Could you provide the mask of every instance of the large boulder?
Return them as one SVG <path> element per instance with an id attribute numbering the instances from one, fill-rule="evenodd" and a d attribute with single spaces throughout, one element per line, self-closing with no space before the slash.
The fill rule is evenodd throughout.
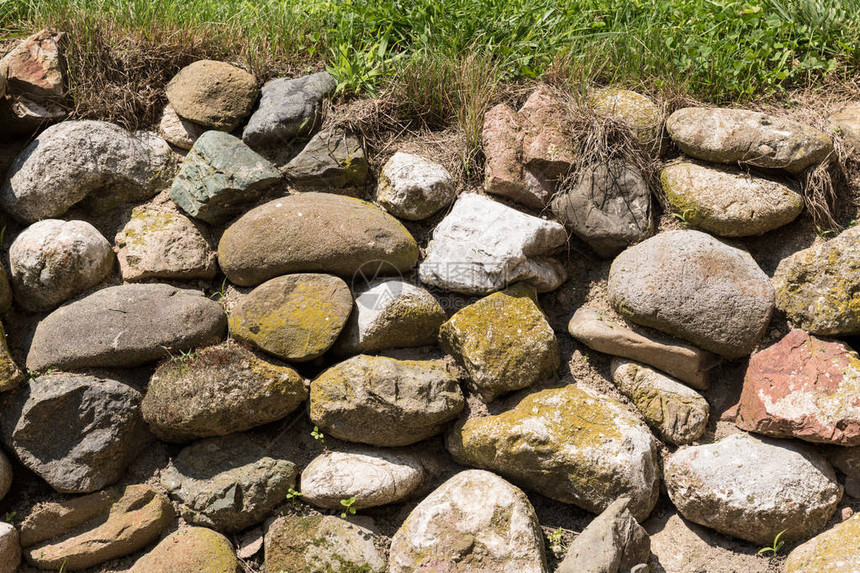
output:
<path id="1" fill-rule="evenodd" d="M 253 75 L 228 63 L 208 60 L 199 60 L 181 69 L 170 81 L 165 88 L 167 98 L 178 115 L 195 123 L 211 129 L 229 132 L 235 129 L 250 114 L 259 95 L 259 88 Z"/>
<path id="2" fill-rule="evenodd" d="M 143 284 L 109 287 L 56 310 L 40 322 L 36 329 L 27 358 L 27 368 L 33 371 L 52 368 L 73 369 L 100 367 L 114 367 L 129 368 L 168 357 L 172 352 L 179 352 L 219 342 L 224 338 L 226 330 L 226 316 L 220 305 L 197 291 L 183 290 L 164 284 Z"/>
<path id="3" fill-rule="evenodd" d="M 426 255 L 418 270 L 421 282 L 451 291 L 473 295 L 486 295 L 520 281 L 529 283 L 542 293 L 558 288 L 567 278 L 563 266 L 551 256 L 567 244 L 567 235 L 562 225 L 529 215 L 480 195 L 469 193 L 460 196 L 449 213 L 435 229 L 426 250 Z"/>
<path id="4" fill-rule="evenodd" d="M 654 508 L 659 491 L 659 470 L 656 441 L 648 429 L 619 403 L 571 384 L 563 388 L 544 390 L 525 397 L 514 408 L 497 415 L 470 419 L 457 427 L 447 436 L 448 449 L 458 462 L 495 471 L 521 485 L 561 502 L 574 504 L 596 514 L 604 510 L 618 497 L 626 496 L 632 499 L 630 510 L 641 521 Z"/>
<path id="5" fill-rule="evenodd" d="M 416 155 L 397 151 L 383 166 L 376 194 L 376 202 L 396 217 L 409 220 L 423 220 L 450 204 L 456 196 L 455 182 L 444 166 Z"/>
<path id="6" fill-rule="evenodd" d="M 129 569 L 129 573 L 171 573 L 178 572 L 211 573 L 235 573 L 240 566 L 230 541 L 221 534 L 203 527 L 189 527 L 177 530 L 166 537 L 142 557 Z"/>
<path id="7" fill-rule="evenodd" d="M 230 334 L 238 340 L 247 342 L 271 354 L 288 361 L 301 362 L 312 360 L 320 356 L 333 345 L 341 332 L 352 310 L 353 299 L 348 286 L 342 279 L 331 275 L 303 273 L 282 276 L 263 283 L 241 299 L 234 307 L 229 318 Z"/>
<path id="8" fill-rule="evenodd" d="M 685 154 L 705 161 L 730 164 L 741 163 L 757 167 L 783 169 L 791 173 L 799 173 L 809 166 L 823 161 L 833 150 L 833 143 L 829 136 L 807 125 L 794 121 L 758 112 L 738 109 L 714 108 L 684 108 L 674 112 L 667 120 L 666 127 L 671 138 Z"/>
<path id="9" fill-rule="evenodd" d="M 12 285 L 18 305 L 31 312 L 50 311 L 73 296 L 98 284 L 110 274 L 113 268 L 114 254 L 110 244 L 96 228 L 84 221 L 66 221 L 51 219 L 37 222 L 27 228 L 15 239 L 9 250 L 9 262 Z"/>
<path id="10" fill-rule="evenodd" d="M 820 339 L 800 330 L 793 330 L 777 343 L 753 355 L 749 363 L 740 400 L 736 424 L 743 429 L 781 438 L 798 438 L 812 442 L 854 446 L 860 446 L 860 356 L 845 343 Z"/>
<path id="11" fill-rule="evenodd" d="M 157 437 L 168 442 L 179 442 L 242 431 L 283 418 L 298 407 L 308 396 L 302 377 L 291 368 L 264 360 L 235 342 L 208 347 L 183 360 L 164 362 L 153 374 L 141 406 L 143 418 Z"/>
<path id="12" fill-rule="evenodd" d="M 131 462 L 135 460 L 151 439 L 140 413 L 141 393 L 117 380 L 77 374 L 55 373 L 38 376 L 16 392 L 4 394 L 0 407 L 0 426 L 4 443 L 23 464 L 41 477 L 56 490 L 63 493 L 85 493 L 94 491 L 117 482 Z"/>
<path id="13" fill-rule="evenodd" d="M 620 313 L 633 322 L 654 328 L 686 340 L 707 350 L 729 358 L 739 358 L 750 353 L 759 341 L 768 325 L 773 307 L 773 289 L 768 278 L 747 252 L 731 247 L 702 232 L 690 230 L 666 231 L 624 251 L 613 262 L 610 270 L 608 286 L 611 303 Z"/>
<path id="14" fill-rule="evenodd" d="M 440 360 L 418 361 L 359 355 L 326 370 L 310 384 L 310 418 L 322 430 L 339 439 L 379 446 L 405 446 L 442 432 L 448 422 L 456 418 L 465 405 L 457 377 L 448 364 Z"/>
<path id="15" fill-rule="evenodd" d="M 480 470 L 466 470 L 455 475 L 440 486 L 415 507 L 392 539 L 389 555 L 388 573 L 428 573 L 440 571 L 451 572 L 487 573 L 500 572 L 547 573 L 543 540 L 537 516 L 526 495 L 520 490 L 494 474 Z"/>
<path id="16" fill-rule="evenodd" d="M 560 366 L 560 352 L 556 336 L 536 302 L 536 295 L 530 286 L 519 284 L 501 292 L 492 294 L 460 310 L 441 326 L 439 334 L 442 348 L 455 358 L 468 374 L 476 390 L 487 403 L 505 393 L 525 388 L 543 379 L 551 377 Z"/>
<path id="17" fill-rule="evenodd" d="M 659 107 L 648 97 L 633 91 L 615 88 L 597 89 L 588 95 L 588 103 L 597 115 L 615 120 L 627 126 L 633 133 L 639 143 L 655 152 L 659 152 L 662 136 L 662 113 Z"/>
<path id="18" fill-rule="evenodd" d="M 784 563 L 784 573 L 853 573 L 860 570 L 860 550 L 856 542 L 860 537 L 860 514 L 856 514 L 850 519 L 815 537 L 797 547 L 789 554 Z"/>
<path id="19" fill-rule="evenodd" d="M 305 146 L 282 170 L 291 185 L 307 190 L 320 191 L 329 191 L 353 195 L 355 189 L 365 184 L 369 170 L 365 152 L 360 140 L 354 135 L 336 130 L 317 133 Z"/>
<path id="20" fill-rule="evenodd" d="M 324 193 L 309 192 L 277 199 L 249 211 L 224 232 L 219 245 L 219 264 L 230 281 L 241 286 L 252 286 L 274 277 L 293 272 L 325 272 L 350 278 L 360 270 L 364 276 L 387 275 L 407 272 L 418 259 L 418 247 L 414 239 L 398 221 L 374 205 L 352 198 Z"/>
<path id="21" fill-rule="evenodd" d="M 1 59 L 0 68 L 6 88 L 5 92 L 10 95 L 25 96 L 37 102 L 42 102 L 61 99 L 64 95 L 65 55 L 65 39 L 63 34 L 46 28 L 30 36 L 20 42 Z M 0 89 L 0 98 L 4 95 Z"/>
<path id="22" fill-rule="evenodd" d="M 803 329 L 813 334 L 827 336 L 860 335 L 860 227 L 854 227 L 844 231 L 836 237 L 828 241 L 797 252 L 782 260 L 773 276 L 773 283 L 776 293 L 776 306 L 785 313 L 789 319 Z"/>
<path id="23" fill-rule="evenodd" d="M 842 496 L 842 488 L 838 483 L 832 468 L 822 456 L 793 443 L 762 439 L 741 433 L 731 435 L 715 443 L 682 448 L 664 462 L 664 479 L 671 500 L 686 519 L 759 545 L 769 545 L 781 531 L 788 541 L 805 539 L 821 530 L 834 512 Z"/>

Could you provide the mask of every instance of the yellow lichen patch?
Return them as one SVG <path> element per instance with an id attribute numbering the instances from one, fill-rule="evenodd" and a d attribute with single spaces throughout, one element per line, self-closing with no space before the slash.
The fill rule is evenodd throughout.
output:
<path id="1" fill-rule="evenodd" d="M 786 559 L 784 569 L 786 573 L 854 573 L 860 569 L 860 552 L 856 541 L 860 538 L 860 514 L 854 516 L 849 520 L 817 536 L 796 548 Z"/>

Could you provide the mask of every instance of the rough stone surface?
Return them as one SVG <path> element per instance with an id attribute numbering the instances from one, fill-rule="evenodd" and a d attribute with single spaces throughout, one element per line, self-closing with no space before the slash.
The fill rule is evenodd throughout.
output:
<path id="1" fill-rule="evenodd" d="M 236 573 L 240 565 L 229 540 L 221 534 L 203 527 L 187 527 L 179 530 L 169 535 L 136 562 L 128 573 L 176 573 L 180 572 L 209 573 Z"/>
<path id="2" fill-rule="evenodd" d="M 648 563 L 650 555 L 650 539 L 647 533 L 636 521 L 628 509 L 630 501 L 628 498 L 621 498 L 614 502 L 587 526 L 569 546 L 564 559 L 555 573 L 627 573 L 638 565 Z"/>
<path id="3" fill-rule="evenodd" d="M 681 150 L 689 156 L 706 161 L 718 163 L 742 163 L 758 167 L 783 169 L 791 173 L 799 173 L 809 166 L 820 162 L 833 151 L 833 144 L 829 136 L 807 125 L 758 112 L 737 109 L 715 108 L 685 108 L 674 112 L 668 119 L 666 125 L 668 133 Z"/>
<path id="4" fill-rule="evenodd" d="M 137 390 L 112 379 L 76 374 L 56 373 L 40 376 L 13 393 L 4 395 L 0 407 L 2 411 L 2 435 L 5 445 L 12 450 L 23 464 L 41 477 L 56 490 L 63 493 L 88 493 L 115 483 L 121 478 L 126 468 L 146 445 L 150 438 L 140 414 L 141 395 Z"/>
<path id="5" fill-rule="evenodd" d="M 441 326 L 439 335 L 442 348 L 456 359 L 468 374 L 474 387 L 484 400 L 488 402 L 505 393 L 525 388 L 541 380 L 552 376 L 560 366 L 560 352 L 556 336 L 536 302 L 536 295 L 531 287 L 520 284 L 486 297 L 460 310 Z"/>
<path id="6" fill-rule="evenodd" d="M 860 226 L 846 230 L 831 240 L 797 252 L 782 260 L 773 276 L 773 283 L 776 293 L 776 307 L 786 313 L 787 317 L 801 328 L 813 334 L 827 336 L 855 335 L 860 333 Z"/>
<path id="7" fill-rule="evenodd" d="M 344 191 L 349 193 L 351 189 L 365 185 L 368 173 L 368 165 L 365 153 L 360 140 L 354 135 L 338 131 L 322 131 L 314 136 L 296 157 L 295 157 L 282 169 L 289 183 L 300 188 L 315 191 Z"/>
<path id="8" fill-rule="evenodd" d="M 783 537 L 788 540 L 805 539 L 821 530 L 834 512 L 843 494 L 833 470 L 823 457 L 791 442 L 763 439 L 740 433 L 728 436 L 715 443 L 682 448 L 664 462 L 664 478 L 671 500 L 686 519 L 759 545 L 770 545 L 777 534 L 784 530 Z"/>
<path id="9" fill-rule="evenodd" d="M 17 387 L 27 378 L 11 356 L 6 339 L 6 332 L 1 322 L 0 325 L 0 392 L 11 390 Z"/>
<path id="10" fill-rule="evenodd" d="M 64 49 L 64 35 L 53 30 L 42 30 L 18 43 L 16 47 L 3 57 L 2 70 L 5 76 L 6 92 L 11 95 L 24 96 L 37 101 L 59 100 L 63 95 L 65 66 Z"/>
<path id="11" fill-rule="evenodd" d="M 207 347 L 183 362 L 169 361 L 162 364 L 152 376 L 141 406 L 143 417 L 158 438 L 171 442 L 188 441 L 197 438 L 223 435 L 242 431 L 283 418 L 298 407 L 308 396 L 302 377 L 291 368 L 263 360 L 240 345 L 230 342 L 222 345 Z"/>
<path id="12" fill-rule="evenodd" d="M 653 233 L 650 190 L 640 171 L 631 164 L 617 161 L 594 166 L 584 170 L 571 188 L 562 191 L 554 197 L 551 206 L 555 216 L 603 258 L 611 258 L 630 245 L 646 238 Z"/>
<path id="13" fill-rule="evenodd" d="M 354 306 L 349 319 L 332 350 L 335 354 L 350 355 L 375 352 L 387 349 L 434 345 L 437 339 L 439 328 L 446 318 L 445 311 L 436 300 L 426 289 L 398 279 L 377 279 L 365 284 L 353 284 Z"/>
<path id="14" fill-rule="evenodd" d="M 323 571 L 377 573 L 384 573 L 386 569 L 385 559 L 378 552 L 373 542 L 373 532 L 336 516 L 284 516 L 277 519 L 269 526 L 265 539 L 265 568 L 269 572 L 314 573 Z"/>
<path id="15" fill-rule="evenodd" d="M 562 225 L 525 214 L 481 195 L 471 193 L 461 195 L 450 212 L 435 229 L 426 250 L 426 256 L 419 268 L 421 282 L 451 291 L 474 295 L 486 295 L 520 281 L 532 284 L 540 293 L 557 289 L 567 277 L 562 265 L 550 256 L 567 244 L 567 235 Z"/>
<path id="16" fill-rule="evenodd" d="M 259 89 L 253 75 L 227 63 L 208 60 L 199 60 L 181 69 L 164 88 L 170 103 L 179 116 L 208 128 L 229 132 L 234 130 L 250 114 L 259 95 Z"/>
<path id="17" fill-rule="evenodd" d="M 596 90 L 590 94 L 588 100 L 595 113 L 603 117 L 612 118 L 625 124 L 631 129 L 640 143 L 657 151 L 659 150 L 662 133 L 662 113 L 656 104 L 648 97 L 633 91 L 614 88 Z"/>
<path id="18" fill-rule="evenodd" d="M 8 251 L 12 283 L 18 305 L 31 312 L 51 311 L 65 301 L 99 283 L 107 277 L 113 269 L 114 255 L 110 244 L 96 228 L 84 221 L 67 221 L 48 219 L 36 223 L 26 228 L 15 240 Z"/>
<path id="19" fill-rule="evenodd" d="M 188 218 L 172 210 L 148 206 L 140 206 L 133 210 L 129 220 L 115 238 L 118 260 L 123 280 L 131 282 L 154 278 L 185 280 L 214 278 L 217 271 L 216 254 L 205 231 Z"/>
<path id="20" fill-rule="evenodd" d="M 852 101 L 830 117 L 830 122 L 833 127 L 839 129 L 845 140 L 855 151 L 860 149 L 860 101 Z"/>
<path id="21" fill-rule="evenodd" d="M 310 417 L 324 432 L 340 439 L 378 446 L 405 446 L 442 432 L 448 422 L 456 418 L 464 406 L 464 399 L 456 376 L 446 362 L 437 360 L 418 361 L 361 355 L 345 361 L 325 371 L 310 384 Z"/>
<path id="22" fill-rule="evenodd" d="M 0 573 L 16 573 L 21 562 L 21 549 L 18 531 L 12 524 L 3 522 L 0 525 Z"/>
<path id="23" fill-rule="evenodd" d="M 661 173 L 660 180 L 665 197 L 689 225 L 721 236 L 738 237 L 762 234 L 793 221 L 803 210 L 803 196 L 784 183 L 771 179 L 751 175 L 737 168 L 709 166 L 693 162 L 683 161 L 667 166 Z"/>
<path id="24" fill-rule="evenodd" d="M 835 449 L 827 456 L 832 465 L 845 475 L 845 493 L 854 498 L 860 499 L 860 447 L 840 447 Z"/>
<path id="25" fill-rule="evenodd" d="M 729 358 L 738 358 L 750 353 L 767 328 L 773 307 L 773 289 L 768 278 L 747 252 L 731 247 L 702 232 L 690 230 L 666 231 L 626 250 L 614 260 L 610 270 L 608 288 L 611 302 L 620 313 L 633 322 L 654 328 L 689 341 L 702 348 Z"/>
<path id="26" fill-rule="evenodd" d="M 574 504 L 594 513 L 602 512 L 619 497 L 626 496 L 632 499 L 630 510 L 638 520 L 644 519 L 654 507 L 659 491 L 659 468 L 655 440 L 650 431 L 620 404 L 571 384 L 563 388 L 544 390 L 526 397 L 512 409 L 497 415 L 470 419 L 448 434 L 447 447 L 457 462 L 495 471 L 521 485 L 561 502 Z"/>
<path id="27" fill-rule="evenodd" d="M 707 401 L 698 393 L 674 379 L 648 367 L 631 361 L 616 358 L 612 360 L 610 369 L 613 381 L 622 393 L 631 400 L 649 424 L 666 441 L 675 445 L 689 444 L 700 437 L 705 430 L 709 418 L 710 408 Z"/>
<path id="28" fill-rule="evenodd" d="M 132 367 L 168 357 L 168 352 L 178 352 L 216 343 L 225 337 L 226 317 L 220 305 L 197 291 L 184 290 L 163 284 L 142 284 L 109 287 L 56 310 L 40 322 L 36 329 L 27 358 L 27 369 L 42 370 L 52 368 L 72 369 L 100 367 Z"/>
<path id="29" fill-rule="evenodd" d="M 777 343 L 753 355 L 746 373 L 736 424 L 743 429 L 781 438 L 799 438 L 807 441 L 852 446 L 860 445 L 860 357 L 845 343 L 820 339 L 795 329 Z"/>
<path id="30" fill-rule="evenodd" d="M 327 272 L 351 279 L 359 270 L 363 276 L 390 275 L 408 271 L 418 259 L 418 247 L 414 239 L 398 221 L 374 205 L 352 198 L 323 193 L 301 193 L 269 202 L 248 212 L 225 231 L 219 245 L 219 264 L 230 281 L 241 286 L 253 286 L 273 277 L 294 272 Z"/>
<path id="31" fill-rule="evenodd" d="M 409 515 L 392 539 L 388 569 L 388 573 L 429 573 L 438 571 L 480 573 L 506 572 L 547 573 L 542 534 L 535 511 L 522 491 L 492 473 L 480 470 L 468 470 L 459 473 L 444 483 L 422 501 Z"/>
<path id="32" fill-rule="evenodd" d="M 114 488 L 61 502 L 48 502 L 27 517 L 21 526 L 21 540 L 26 560 L 32 565 L 41 569 L 59 570 L 62 566 L 65 570 L 85 569 L 107 561 L 134 553 L 155 542 L 175 517 L 168 499 L 146 485 L 131 485 L 122 489 Z"/>
<path id="33" fill-rule="evenodd" d="M 243 530 L 262 521 L 275 507 L 283 502 L 287 493 L 296 483 L 297 472 L 295 464 L 287 460 L 270 457 L 265 450 L 253 444 L 242 433 L 204 439 L 184 448 L 173 461 L 172 465 L 161 473 L 161 482 L 172 498 L 180 502 L 182 516 L 188 522 L 212 528 L 222 532 L 234 532 Z"/>
<path id="34" fill-rule="evenodd" d="M 9 459 L 6 454 L 0 451 L 0 500 L 2 500 L 8 492 L 12 484 L 13 478 L 13 467 Z"/>
<path id="35" fill-rule="evenodd" d="M 388 450 L 368 448 L 355 448 L 347 451 L 328 451 L 313 459 L 301 474 L 302 499 L 318 507 L 329 509 L 342 509 L 341 500 L 355 498 L 354 508 L 360 509 L 400 502 L 409 497 L 423 482 L 428 475 L 420 457 L 408 450 Z"/>
<path id="36" fill-rule="evenodd" d="M 115 201 L 143 200 L 154 195 L 169 184 L 169 147 L 164 140 L 143 134 L 132 134 L 118 126 L 101 121 L 82 120 L 64 122 L 48 128 L 34 139 L 14 162 L 0 191 L 0 205 L 9 213 L 20 220 L 31 223 L 43 219 L 62 216 L 73 206 L 92 194 L 110 193 Z"/>
<path id="37" fill-rule="evenodd" d="M 523 178 L 522 153 L 522 126 L 515 111 L 505 103 L 499 104 L 487 111 L 484 117 L 482 131 L 482 146 L 486 158 L 484 188 L 488 193 L 506 197 L 514 201 L 528 205 L 542 206 L 541 197 L 531 194 Z"/>
<path id="38" fill-rule="evenodd" d="M 860 570 L 860 549 L 857 545 L 857 540 L 860 536 L 860 513 L 845 522 L 838 524 L 831 529 L 817 536 L 794 549 L 788 556 L 784 564 L 784 573 L 853 573 Z"/>
<path id="39" fill-rule="evenodd" d="M 450 204 L 456 197 L 455 182 L 444 166 L 416 155 L 397 151 L 383 166 L 375 200 L 394 216 L 409 220 L 423 220 Z"/>
<path id="40" fill-rule="evenodd" d="M 164 109 L 159 123 L 158 132 L 169 144 L 184 150 L 189 150 L 193 147 L 194 143 L 207 129 L 207 128 L 186 119 L 181 118 L 175 111 L 171 105 L 167 104 Z"/>
<path id="41" fill-rule="evenodd" d="M 280 78 L 268 82 L 262 87 L 259 106 L 248 121 L 243 133 L 243 139 L 249 146 L 257 148 L 275 145 L 282 146 L 290 144 L 294 138 L 312 133 L 322 122 L 322 100 L 337 88 L 337 81 L 326 71 L 294 79 Z"/>
<path id="42" fill-rule="evenodd" d="M 172 185 L 170 193 L 174 202 L 191 216 L 216 225 L 225 222 L 242 211 L 244 205 L 256 201 L 264 191 L 280 180 L 280 173 L 272 164 L 252 150 L 239 139 L 222 131 L 207 131 L 197 139 L 184 161 Z"/>
<path id="43" fill-rule="evenodd" d="M 353 299 L 348 286 L 342 279 L 331 275 L 302 273 L 282 276 L 268 281 L 257 287 L 236 304 L 229 317 L 230 334 L 238 340 L 248 342 L 271 354 L 288 361 L 301 362 L 312 360 L 320 356 L 334 344 L 350 315 L 353 305 Z"/>

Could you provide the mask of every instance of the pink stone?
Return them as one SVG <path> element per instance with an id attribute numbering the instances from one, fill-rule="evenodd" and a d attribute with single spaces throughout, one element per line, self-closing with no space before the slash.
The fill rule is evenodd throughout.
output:
<path id="1" fill-rule="evenodd" d="M 7 92 L 13 95 L 25 96 L 37 102 L 63 97 L 63 73 L 64 63 L 62 49 L 63 34 L 48 30 L 42 30 L 19 43 L 11 52 L 4 57 L 4 64 L 6 68 Z"/>

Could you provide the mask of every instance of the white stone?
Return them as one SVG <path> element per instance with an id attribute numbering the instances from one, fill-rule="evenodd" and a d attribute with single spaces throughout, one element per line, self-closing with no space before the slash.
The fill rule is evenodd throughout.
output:
<path id="1" fill-rule="evenodd" d="M 158 130 L 160 135 L 169 143 L 181 149 L 190 150 L 198 137 L 208 129 L 198 125 L 177 115 L 171 104 L 167 104 L 164 110 L 160 121 Z"/>
<path id="2" fill-rule="evenodd" d="M 0 573 L 14 573 L 17 571 L 21 561 L 21 549 L 18 532 L 14 526 L 8 523 L 0 522 Z"/>
<path id="3" fill-rule="evenodd" d="M 416 155 L 397 151 L 386 163 L 383 167 L 376 198 L 377 202 L 394 216 L 409 220 L 422 220 L 432 215 L 452 202 L 455 197 L 455 187 L 453 179 L 449 172 L 441 165 Z"/>

